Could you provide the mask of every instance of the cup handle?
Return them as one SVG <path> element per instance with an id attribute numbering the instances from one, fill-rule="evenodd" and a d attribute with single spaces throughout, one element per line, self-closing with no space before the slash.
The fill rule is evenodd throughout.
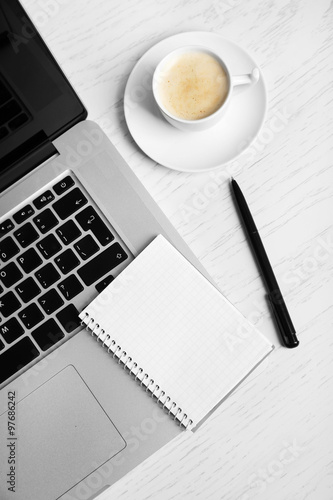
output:
<path id="1" fill-rule="evenodd" d="M 260 77 L 260 73 L 258 68 L 254 68 L 251 73 L 242 75 L 236 75 L 232 77 L 234 87 L 235 86 L 251 85 L 255 85 L 258 81 Z"/>

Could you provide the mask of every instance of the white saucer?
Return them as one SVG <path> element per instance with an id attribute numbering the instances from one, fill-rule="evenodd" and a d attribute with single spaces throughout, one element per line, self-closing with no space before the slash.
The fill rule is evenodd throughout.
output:
<path id="1" fill-rule="evenodd" d="M 222 165 L 232 160 L 246 149 L 256 137 L 260 130 L 265 118 L 267 103 L 266 89 L 261 71 L 259 82 L 253 87 L 241 90 L 233 95 L 229 106 L 224 116 L 218 124 L 211 128 L 202 132 L 183 132 L 170 125 L 162 116 L 153 98 L 151 87 L 153 73 L 157 64 L 167 53 L 184 45 L 199 45 L 206 46 L 217 53 L 227 64 L 234 75 L 246 73 L 250 73 L 257 64 L 242 48 L 214 33 L 206 32 L 189 32 L 175 35 L 161 41 L 146 52 L 137 63 L 130 74 L 126 87 L 124 97 L 124 108 L 126 121 L 131 134 L 136 143 L 148 156 L 158 163 L 172 169 L 188 172 L 202 172 L 218 168 Z"/>

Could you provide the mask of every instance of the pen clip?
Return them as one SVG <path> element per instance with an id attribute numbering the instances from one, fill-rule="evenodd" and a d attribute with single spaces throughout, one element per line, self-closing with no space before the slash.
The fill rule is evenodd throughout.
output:
<path id="1" fill-rule="evenodd" d="M 277 324 L 279 328 L 284 345 L 289 348 L 293 348 L 298 346 L 299 344 L 294 327 L 285 303 L 280 290 L 269 293 L 267 296 L 275 317 Z"/>

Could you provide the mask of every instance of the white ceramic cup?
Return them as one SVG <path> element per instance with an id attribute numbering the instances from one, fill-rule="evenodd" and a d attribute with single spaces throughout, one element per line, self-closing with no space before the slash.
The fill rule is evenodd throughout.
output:
<path id="1" fill-rule="evenodd" d="M 260 75 L 258 68 L 254 68 L 251 73 L 240 75 L 232 75 L 225 62 L 221 59 L 219 55 L 207 48 L 202 46 L 186 46 L 175 50 L 166 55 L 158 64 L 153 74 L 152 83 L 152 89 L 155 100 L 159 109 L 163 116 L 170 124 L 179 129 L 186 131 L 201 131 L 209 128 L 215 125 L 221 118 L 224 114 L 232 97 L 235 86 L 244 86 L 244 88 L 248 88 L 256 84 L 259 79 Z M 189 120 L 180 118 L 170 113 L 161 102 L 159 91 L 159 84 L 163 80 L 166 67 L 171 60 L 182 54 L 191 52 L 199 52 L 207 54 L 213 57 L 222 67 L 226 74 L 228 83 L 228 91 L 225 99 L 219 108 L 211 114 L 202 118 L 194 120 Z"/>

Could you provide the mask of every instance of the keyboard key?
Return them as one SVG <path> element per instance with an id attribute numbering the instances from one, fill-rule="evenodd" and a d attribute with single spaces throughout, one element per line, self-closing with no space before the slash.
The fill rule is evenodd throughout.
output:
<path id="1" fill-rule="evenodd" d="M 6 318 L 13 314 L 16 310 L 20 308 L 21 305 L 17 298 L 12 291 L 11 291 L 6 294 L 1 296 L 0 299 L 0 313 Z"/>
<path id="2" fill-rule="evenodd" d="M 38 299 L 38 301 L 41 306 L 45 312 L 47 314 L 51 314 L 56 310 L 61 307 L 64 303 L 64 302 L 58 293 L 55 289 L 52 289 Z"/>
<path id="3" fill-rule="evenodd" d="M 86 231 L 90 230 L 94 235 L 101 245 L 104 246 L 111 242 L 115 238 L 101 218 L 97 213 L 93 207 L 89 206 L 86 208 L 76 216 L 76 218 L 83 230 Z"/>
<path id="4" fill-rule="evenodd" d="M 70 300 L 80 293 L 84 288 L 80 282 L 75 275 L 70 275 L 70 276 L 58 284 L 58 287 L 60 291 L 67 300 Z"/>
<path id="5" fill-rule="evenodd" d="M 25 248 L 31 244 L 33 242 L 39 238 L 39 235 L 30 222 L 28 222 L 13 233 L 15 237 L 22 247 Z"/>
<path id="6" fill-rule="evenodd" d="M 28 306 L 24 309 L 19 312 L 18 315 L 21 320 L 25 326 L 26 328 L 31 329 L 41 321 L 43 320 L 44 316 L 36 304 L 33 303 Z"/>
<path id="7" fill-rule="evenodd" d="M 6 234 L 14 228 L 14 223 L 9 219 L 6 220 L 0 223 L 0 237 L 4 236 Z"/>
<path id="8" fill-rule="evenodd" d="M 8 125 L 9 127 L 12 131 L 17 129 L 20 127 L 29 120 L 28 114 L 22 113 L 16 117 L 9 122 Z"/>
<path id="9" fill-rule="evenodd" d="M 54 191 L 59 195 L 63 194 L 64 192 L 74 185 L 74 180 L 69 176 L 66 177 L 53 186 Z"/>
<path id="10" fill-rule="evenodd" d="M 48 209 L 50 208 L 46 209 L 33 219 L 33 221 L 41 233 L 45 234 L 47 232 L 58 224 L 58 220 L 57 219 L 50 209 Z"/>
<path id="11" fill-rule="evenodd" d="M 34 248 L 30 248 L 25 252 L 20 255 L 17 259 L 18 262 L 22 268 L 26 273 L 29 273 L 35 269 L 40 265 L 42 264 L 42 260 Z"/>
<path id="12" fill-rule="evenodd" d="M 58 228 L 57 228 L 56 232 L 64 244 L 67 245 L 74 241 L 76 239 L 82 234 L 80 230 L 75 223 L 71 220 L 70 220 Z"/>
<path id="13" fill-rule="evenodd" d="M 7 379 L 13 375 L 19 370 L 28 364 L 32 361 L 39 356 L 39 352 L 29 337 L 24 337 L 10 348 L 5 351 L 0 356 L 0 383 L 4 382 Z"/>
<path id="14" fill-rule="evenodd" d="M 111 275 L 108 276 L 102 280 L 97 284 L 96 283 L 95 287 L 98 293 L 101 293 L 114 279 L 115 278 Z"/>
<path id="15" fill-rule="evenodd" d="M 1 241 L 0 244 L 0 257 L 3 262 L 6 262 L 16 254 L 19 252 L 19 248 L 10 236 Z"/>
<path id="16" fill-rule="evenodd" d="M 61 311 L 57 314 L 56 315 L 57 318 L 67 333 L 71 333 L 73 331 L 82 324 L 78 316 L 80 314 L 79 313 L 73 304 L 70 304 L 67 306 Z"/>
<path id="17" fill-rule="evenodd" d="M 61 219 L 63 220 L 65 219 L 74 213 L 89 201 L 86 198 L 79 188 L 76 187 L 67 194 L 65 195 L 59 200 L 53 204 L 53 208 Z"/>
<path id="18" fill-rule="evenodd" d="M 41 291 L 40 289 L 32 277 L 30 277 L 25 280 L 15 287 L 15 289 L 20 299 L 25 303 L 27 303 L 39 294 Z"/>
<path id="19" fill-rule="evenodd" d="M 0 294 L 2 294 L 4 290 L 1 285 L 0 283 Z"/>
<path id="20" fill-rule="evenodd" d="M 0 140 L 7 136 L 9 133 L 8 129 L 4 126 L 3 126 L 1 127 L 0 128 Z"/>
<path id="21" fill-rule="evenodd" d="M 47 190 L 33 201 L 33 203 L 37 209 L 41 209 L 46 205 L 55 199 L 55 197 L 51 191 L 49 190 Z"/>
<path id="22" fill-rule="evenodd" d="M 62 249 L 62 248 L 59 242 L 53 234 L 50 234 L 39 242 L 37 244 L 37 248 L 46 259 L 50 258 Z"/>
<path id="23" fill-rule="evenodd" d="M 2 106 L 1 110 L 0 121 L 0 125 L 2 125 L 8 121 L 10 120 L 21 112 L 21 108 L 18 103 L 14 100 L 12 99 Z"/>
<path id="24" fill-rule="evenodd" d="M 12 262 L 7 265 L 1 269 L 0 274 L 0 278 L 5 287 L 9 287 L 11 286 L 22 278 L 23 276 L 21 272 L 14 262 Z"/>
<path id="25" fill-rule="evenodd" d="M 0 105 L 4 104 L 7 101 L 11 98 L 11 94 L 5 86 L 0 79 Z"/>
<path id="26" fill-rule="evenodd" d="M 14 341 L 22 335 L 24 334 L 24 330 L 16 318 L 12 318 L 5 323 L 3 323 L 0 327 L 0 332 L 2 336 L 8 344 L 12 343 Z"/>
<path id="27" fill-rule="evenodd" d="M 75 249 L 83 260 L 86 260 L 94 254 L 99 250 L 99 246 L 98 246 L 93 238 L 89 235 L 87 235 L 76 243 L 74 246 Z"/>
<path id="28" fill-rule="evenodd" d="M 32 215 L 33 215 L 35 211 L 31 205 L 27 205 L 21 209 L 13 215 L 14 220 L 19 224 L 23 222 Z"/>
<path id="29" fill-rule="evenodd" d="M 119 243 L 115 243 L 106 249 L 91 260 L 77 271 L 79 275 L 86 285 L 90 285 L 101 278 L 104 275 L 109 272 L 117 266 L 122 262 L 128 258 L 127 254 L 125 252 L 121 247 Z"/>
<path id="30" fill-rule="evenodd" d="M 65 336 L 62 330 L 58 325 L 54 319 L 49 319 L 32 332 L 32 336 L 40 348 L 45 351 L 54 345 L 58 342 Z"/>
<path id="31" fill-rule="evenodd" d="M 56 257 L 54 261 L 63 274 L 67 274 L 80 264 L 80 262 L 71 249 L 68 249 L 57 257 Z"/>
<path id="32" fill-rule="evenodd" d="M 57 281 L 60 277 L 60 275 L 53 265 L 53 264 L 49 263 L 44 266 L 35 273 L 35 275 L 37 279 L 43 288 L 47 288 Z"/>
<path id="33" fill-rule="evenodd" d="M 4 344 L 1 340 L 0 338 L 0 351 L 4 349 L 5 345 Z M 1 361 L 1 357 L 0 359 Z"/>

